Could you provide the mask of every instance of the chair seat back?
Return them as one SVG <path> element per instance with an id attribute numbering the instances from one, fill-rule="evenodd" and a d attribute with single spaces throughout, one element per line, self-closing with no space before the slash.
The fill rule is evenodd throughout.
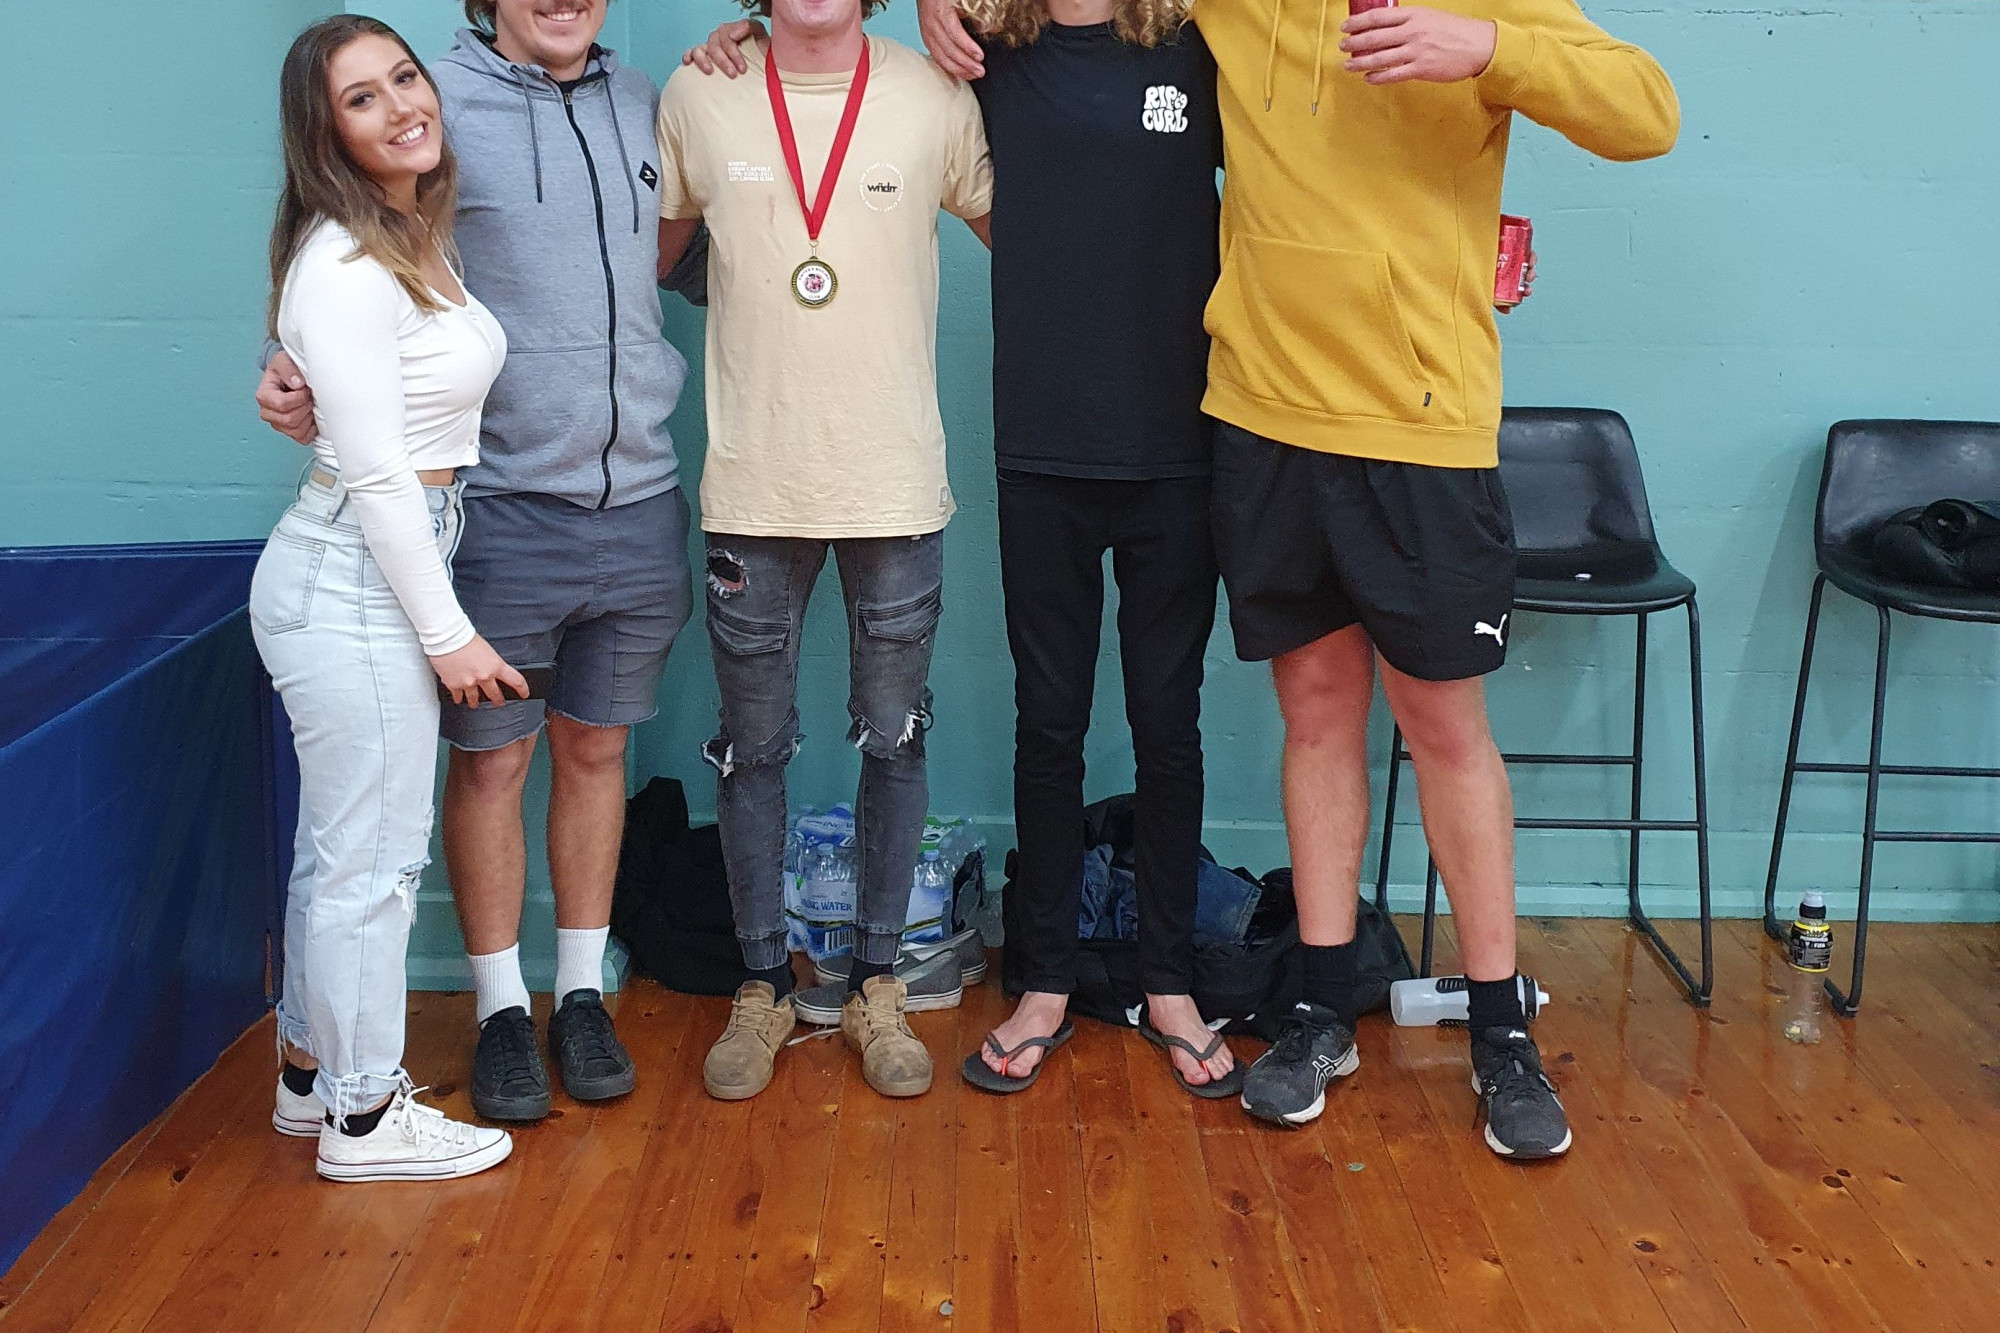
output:
<path id="1" fill-rule="evenodd" d="M 1506 408 L 1499 431 L 1499 468 L 1513 519 L 1517 548 L 1527 557 L 1534 553 L 1624 552 L 1631 556 L 1658 550 L 1636 446 L 1626 420 L 1613 410 L 1568 408 Z"/>
<path id="2" fill-rule="evenodd" d="M 1898 512 L 1949 497 L 2000 506 L 2000 423 L 1876 419 L 1839 421 L 1829 431 L 1815 524 L 1816 546 L 1821 552 L 1864 549 L 1884 521 Z"/>

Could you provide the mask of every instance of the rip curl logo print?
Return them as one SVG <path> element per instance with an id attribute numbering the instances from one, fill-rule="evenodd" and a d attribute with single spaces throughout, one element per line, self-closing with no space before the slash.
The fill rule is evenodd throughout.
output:
<path id="1" fill-rule="evenodd" d="M 1174 85 L 1156 85 L 1147 88 L 1141 122 L 1146 130 L 1164 133 L 1183 133 L 1189 127 L 1186 111 L 1190 99 Z"/>
<path id="2" fill-rule="evenodd" d="M 1503 614 L 1497 626 L 1483 621 L 1476 622 L 1473 631 L 1476 638 L 1483 635 L 1493 637 L 1497 643 L 1504 647 L 1504 635 L 1509 615 Z"/>

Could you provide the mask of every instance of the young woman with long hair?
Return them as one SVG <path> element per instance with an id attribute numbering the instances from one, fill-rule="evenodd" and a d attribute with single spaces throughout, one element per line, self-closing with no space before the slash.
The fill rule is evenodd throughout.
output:
<path id="1" fill-rule="evenodd" d="M 512 1142 L 503 1131 L 456 1122 L 420 1103 L 403 1068 L 405 954 L 415 888 L 428 856 L 441 687 L 459 702 L 501 701 L 503 686 L 525 697 L 527 683 L 473 629 L 454 595 L 448 569 L 461 517 L 456 469 L 477 462 L 481 406 L 506 353 L 502 327 L 460 283 L 450 259 L 456 172 L 430 76 L 396 32 L 372 18 L 336 15 L 303 31 L 284 60 L 280 89 L 285 178 L 271 241 L 270 331 L 313 384 L 318 432 L 311 469 L 260 558 L 249 597 L 254 637 L 289 713 L 301 772 L 301 809 L 286 924 L 276 1129 L 318 1141 L 317 1173 L 338 1181 L 452 1177 L 482 1171 L 507 1157 Z"/>

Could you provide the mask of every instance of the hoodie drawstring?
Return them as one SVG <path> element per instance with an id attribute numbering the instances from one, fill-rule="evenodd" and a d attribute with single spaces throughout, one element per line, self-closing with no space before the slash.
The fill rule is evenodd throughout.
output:
<path id="1" fill-rule="evenodd" d="M 641 216 L 633 173 L 618 117 L 615 92 L 607 77 L 605 84 L 615 141 L 619 150 L 624 177 L 627 183 L 631 202 L 634 234 L 639 234 Z"/>
<path id="2" fill-rule="evenodd" d="M 1275 65 L 1278 53 L 1279 34 L 1282 18 L 1283 0 L 1275 0 L 1270 32 L 1264 81 L 1264 110 L 1269 112 L 1273 99 Z"/>
<path id="3" fill-rule="evenodd" d="M 1316 116 L 1318 110 L 1322 76 L 1326 12 L 1327 8 L 1326 0 L 1320 0 L 1320 4 L 1315 53 L 1313 90 L 1309 113 Z"/>
<path id="4" fill-rule="evenodd" d="M 1274 100 L 1275 75 L 1284 0 L 1274 0 L 1267 53 L 1264 81 L 1264 108 L 1268 113 Z M 1313 86 L 1310 107 L 1312 115 L 1317 115 L 1323 81 L 1327 0 L 1320 0 L 1316 33 Z"/>
<path id="5" fill-rule="evenodd" d="M 521 93 L 530 130 L 536 197 L 538 204 L 543 202 L 542 171 L 537 124 L 533 108 L 533 98 L 527 76 L 519 66 L 509 66 L 515 76 L 516 84 Z"/>

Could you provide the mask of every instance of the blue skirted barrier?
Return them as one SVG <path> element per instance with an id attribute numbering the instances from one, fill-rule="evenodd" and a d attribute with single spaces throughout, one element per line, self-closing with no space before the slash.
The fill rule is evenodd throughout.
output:
<path id="1" fill-rule="evenodd" d="M 244 607 L 261 541 L 147 546 L 0 549 L 0 1015 L 0 1272 L 117 1148 L 174 1100 L 265 1010 L 284 874 L 288 871 L 297 786 L 287 731 L 260 669 Z"/>

